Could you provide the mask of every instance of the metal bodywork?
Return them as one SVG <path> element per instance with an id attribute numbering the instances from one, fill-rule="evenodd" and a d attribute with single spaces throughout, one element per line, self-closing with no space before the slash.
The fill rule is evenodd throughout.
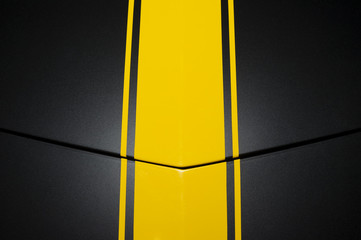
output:
<path id="1" fill-rule="evenodd" d="M 1 2 L 1 31 L 0 158 L 2 165 L 2 214 L 8 238 L 61 239 L 253 239 L 360 239 L 361 127 L 361 90 L 360 5 L 353 1 L 262 1 L 202 0 L 56 1 L 6 1 Z"/>

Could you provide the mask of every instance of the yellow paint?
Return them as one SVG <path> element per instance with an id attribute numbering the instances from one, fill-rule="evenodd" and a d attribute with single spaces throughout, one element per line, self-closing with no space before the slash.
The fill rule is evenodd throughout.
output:
<path id="1" fill-rule="evenodd" d="M 235 160 L 234 163 L 234 188 L 235 197 L 234 195 L 235 203 L 235 240 L 241 240 L 241 167 L 240 160 Z"/>
<path id="2" fill-rule="evenodd" d="M 142 0 L 140 29 L 136 122 L 135 149 L 135 158 L 152 162 L 166 164 L 174 166 L 188 166 L 225 159 L 224 120 L 222 53 L 221 0 Z"/>
<path id="3" fill-rule="evenodd" d="M 119 236 L 118 238 L 119 240 L 123 240 L 125 236 L 125 223 L 126 203 L 126 189 L 127 169 L 127 160 L 125 159 L 121 159 L 121 165 L 120 184 L 120 195 L 119 202 L 120 200 L 119 207 L 119 233 L 118 231 Z"/>
<path id="4" fill-rule="evenodd" d="M 151 162 L 177 166 L 189 166 L 221 160 L 225 159 L 222 51 L 221 0 L 142 0 L 139 50 L 135 148 L 135 158 Z M 227 239 L 227 215 L 226 162 L 186 170 L 136 162 L 135 174 L 134 219 L 134 239 L 175 239 Z M 122 121 L 121 156 L 126 156 L 130 75 L 134 0 L 129 0 L 126 45 Z M 229 22 L 232 122 L 233 157 L 238 157 L 238 128 L 234 14 L 233 0 L 229 0 Z M 122 159 L 121 167 L 119 224 L 119 240 L 123 240 L 125 231 L 126 191 L 127 160 Z M 236 240 L 241 240 L 241 216 L 240 161 L 236 160 L 234 165 L 235 189 L 235 222 Z"/>
<path id="5" fill-rule="evenodd" d="M 237 90 L 236 67 L 236 62 L 235 41 L 235 37 L 234 14 L 234 4 L 233 0 L 228 0 L 229 6 L 229 23 L 230 57 L 230 62 L 231 84 L 231 100 L 232 122 L 232 133 L 233 153 L 233 157 L 236 157 L 235 158 L 239 156 L 238 123 L 237 98 Z"/>
<path id="6" fill-rule="evenodd" d="M 227 221 L 226 176 L 226 163 L 222 163 L 186 170 L 164 167 L 146 163 L 136 162 L 135 175 L 134 240 L 154 239 L 159 240 L 194 240 L 204 239 L 211 240 L 227 239 Z"/>
<path id="7" fill-rule="evenodd" d="M 127 33 L 126 40 L 126 46 L 125 63 L 124 74 L 123 97 L 122 119 L 121 134 L 121 142 L 120 155 L 126 158 L 127 140 L 128 117 L 129 98 L 129 94 L 130 72 L 131 59 L 132 37 L 133 16 L 134 8 L 134 0 L 129 0 L 128 7 Z"/>

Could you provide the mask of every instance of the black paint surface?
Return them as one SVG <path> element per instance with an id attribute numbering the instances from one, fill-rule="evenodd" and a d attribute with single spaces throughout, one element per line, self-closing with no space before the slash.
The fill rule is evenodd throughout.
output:
<path id="1" fill-rule="evenodd" d="M 126 30 L 127 8 L 128 4 L 126 0 L 74 0 L 54 1 L 36 0 L 32 1 L 22 0 L 5 0 L 0 2 L 0 68 L 0 127 L 37 136 L 115 153 L 119 153 L 120 145 L 123 76 Z"/>
<path id="2" fill-rule="evenodd" d="M 299 0 L 292 1 L 278 0 L 273 1 L 261 0 L 242 0 L 235 3 L 236 50 L 238 90 L 240 153 L 246 153 L 332 134 L 361 127 L 361 46 L 361 12 L 360 1 L 338 0 L 331 1 Z"/>
<path id="3" fill-rule="evenodd" d="M 118 227 L 120 163 L 119 159 L 99 155 L 71 149 L 15 136 L 0 133 L 0 145 L 1 173 L 0 177 L 1 195 L 1 201 L 2 239 L 69 239 L 114 240 L 118 238 Z"/>
<path id="4" fill-rule="evenodd" d="M 302 240 L 306 239 L 315 240 L 338 240 L 342 239 L 355 240 L 361 239 L 361 133 L 351 135 L 327 141 L 251 159 L 241 162 L 242 216 L 242 240 L 274 240 L 283 239 Z"/>

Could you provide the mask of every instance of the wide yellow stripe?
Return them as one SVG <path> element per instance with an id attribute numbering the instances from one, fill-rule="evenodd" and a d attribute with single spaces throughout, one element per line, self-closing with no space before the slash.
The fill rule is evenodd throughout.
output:
<path id="1" fill-rule="evenodd" d="M 120 181 L 120 185 L 119 212 L 119 230 L 118 235 L 119 233 L 119 240 L 123 240 L 125 236 L 125 225 L 126 205 L 126 189 L 127 169 L 127 160 L 125 159 L 121 159 L 121 168 Z"/>
<path id="2" fill-rule="evenodd" d="M 134 0 L 129 0 L 128 7 L 128 17 L 127 26 L 126 47 L 125 62 L 124 73 L 123 96 L 122 120 L 121 133 L 121 142 L 120 155 L 126 158 L 127 140 L 128 117 L 129 100 L 129 96 L 130 74 L 131 57 L 132 39 L 133 16 L 134 8 Z"/>
<path id="3" fill-rule="evenodd" d="M 237 157 L 239 156 L 238 123 L 237 98 L 237 94 L 236 63 L 235 41 L 235 37 L 234 14 L 234 0 L 228 0 L 229 6 L 229 31 L 230 53 L 230 62 L 231 84 L 231 94 L 232 128 L 232 133 L 233 153 L 233 157 Z"/>
<path id="4" fill-rule="evenodd" d="M 223 83 L 222 56 L 221 0 L 184 0 L 180 1 L 158 0 L 142 0 L 140 27 L 136 120 L 135 147 L 135 158 L 152 162 L 176 166 L 188 166 L 225 159 Z"/>
<path id="5" fill-rule="evenodd" d="M 234 195 L 235 203 L 235 240 L 241 240 L 241 169 L 240 160 L 235 160 L 234 163 L 234 191 L 235 197 Z"/>
<path id="6" fill-rule="evenodd" d="M 183 170 L 139 162 L 136 162 L 135 175 L 136 182 L 135 187 L 134 226 L 134 240 L 152 239 L 163 240 L 200 240 L 198 239 L 216 240 L 227 239 L 227 212 L 226 163 L 222 163 L 185 170 Z"/>

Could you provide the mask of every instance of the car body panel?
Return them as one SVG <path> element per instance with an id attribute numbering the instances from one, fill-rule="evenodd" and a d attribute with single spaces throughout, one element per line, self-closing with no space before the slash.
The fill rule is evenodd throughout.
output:
<path id="1" fill-rule="evenodd" d="M 2 203 L 6 229 L 5 233 L 13 238 L 66 239 L 213 239 L 239 240 L 244 239 L 360 239 L 360 174 L 361 90 L 360 5 L 355 1 L 235 1 L 229 0 L 195 1 L 132 0 L 110 1 L 17 1 L 5 0 L 0 3 L 1 58 L 0 119 L 1 159 L 4 196 Z"/>

